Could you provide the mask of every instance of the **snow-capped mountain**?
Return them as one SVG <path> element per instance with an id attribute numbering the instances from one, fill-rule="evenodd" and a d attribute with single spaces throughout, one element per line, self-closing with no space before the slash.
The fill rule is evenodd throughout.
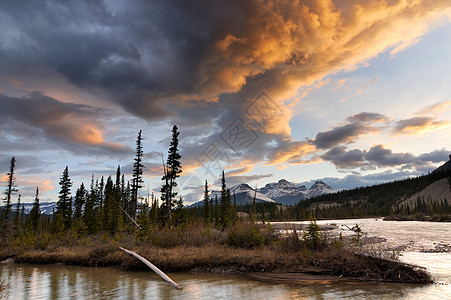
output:
<path id="1" fill-rule="evenodd" d="M 272 199 L 279 203 L 286 205 L 293 205 L 297 203 L 302 200 L 321 195 L 335 192 L 335 190 L 322 181 L 316 181 L 308 190 L 304 185 L 300 184 L 292 183 L 284 179 L 282 179 L 277 182 L 267 184 L 262 188 L 257 191 Z"/>
<path id="2" fill-rule="evenodd" d="M 256 202 L 276 202 L 285 205 L 293 205 L 302 200 L 321 195 L 335 192 L 335 190 L 322 181 L 316 181 L 308 190 L 305 185 L 292 183 L 284 179 L 282 179 L 277 182 L 267 184 L 262 188 L 258 189 L 256 193 L 254 189 L 247 184 L 239 184 L 234 186 L 230 189 L 232 201 L 235 194 L 236 205 L 251 204 L 255 194 L 256 198 Z M 216 196 L 219 202 L 221 198 L 221 191 L 212 191 L 209 198 L 214 200 Z M 193 206 L 203 205 L 203 201 L 200 201 L 193 204 Z"/>
<path id="3" fill-rule="evenodd" d="M 53 214 L 53 209 L 55 208 L 56 210 L 56 202 L 41 202 L 40 204 L 40 208 L 41 214 Z M 21 203 L 20 205 L 20 209 L 22 209 L 22 204 L 24 207 L 24 213 L 28 215 L 33 207 L 34 203 Z M 13 203 L 12 210 L 13 211 L 15 211 L 17 208 L 17 203 Z"/>
<path id="4" fill-rule="evenodd" d="M 277 182 L 271 183 L 266 184 L 263 188 L 259 189 L 258 191 L 268 197 L 282 204 L 286 205 L 290 205 L 306 199 L 305 193 L 308 189 L 303 185 L 295 184 L 288 181 L 284 179 L 282 179 Z"/>
<path id="5" fill-rule="evenodd" d="M 253 199 L 255 194 L 257 204 L 259 202 L 277 202 L 272 199 L 257 191 L 256 194 L 254 189 L 247 184 L 239 184 L 230 188 L 231 198 L 232 204 L 235 196 L 237 205 L 252 204 Z M 219 202 L 221 198 L 221 191 L 212 191 L 209 198 L 214 200 L 216 196 Z M 194 204 L 195 205 L 199 204 L 201 205 L 204 203 L 201 201 Z"/>

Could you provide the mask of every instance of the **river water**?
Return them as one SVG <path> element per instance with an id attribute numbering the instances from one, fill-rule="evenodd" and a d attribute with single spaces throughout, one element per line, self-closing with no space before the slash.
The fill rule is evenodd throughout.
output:
<path id="1" fill-rule="evenodd" d="M 126 271 L 108 267 L 94 268 L 58 265 L 0 264 L 0 280 L 8 285 L 0 298 L 9 299 L 207 299 L 372 299 L 451 299 L 451 253 L 425 253 L 421 251 L 437 248 L 437 243 L 451 244 L 451 223 L 409 222 L 383 221 L 379 219 L 359 219 L 351 220 L 319 221 L 320 224 L 334 223 L 341 227 L 337 230 L 346 234 L 350 233 L 345 225 L 350 227 L 359 224 L 365 234 L 387 238 L 384 247 L 391 248 L 401 246 L 405 248 L 400 260 L 425 267 L 438 280 L 438 284 L 425 286 L 405 284 L 371 284 L 365 283 L 353 285 L 336 284 L 311 286 L 303 286 L 265 283 L 251 280 L 244 276 L 182 273 L 167 274 L 184 288 L 180 290 L 176 290 L 151 271 Z"/>

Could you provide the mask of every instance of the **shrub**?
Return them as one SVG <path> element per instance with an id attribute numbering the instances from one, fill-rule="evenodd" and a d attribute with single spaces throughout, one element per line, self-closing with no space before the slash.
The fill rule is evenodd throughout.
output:
<path id="1" fill-rule="evenodd" d="M 257 225 L 249 223 L 239 223 L 234 226 L 228 230 L 227 235 L 226 241 L 227 245 L 235 247 L 240 248 L 252 249 L 261 247 L 266 244 L 270 243 L 270 240 L 265 234 Z"/>
<path id="2" fill-rule="evenodd" d="M 312 220 L 307 228 L 308 229 L 304 232 L 303 239 L 307 248 L 314 250 L 322 248 L 325 244 L 325 240 L 323 235 L 322 235 L 320 231 L 320 227 L 317 225 L 316 220 Z"/>

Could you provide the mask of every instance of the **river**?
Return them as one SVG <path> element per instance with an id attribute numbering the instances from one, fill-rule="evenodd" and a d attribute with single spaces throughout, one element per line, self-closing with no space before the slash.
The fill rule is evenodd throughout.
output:
<path id="1" fill-rule="evenodd" d="M 329 285 L 303 286 L 265 283 L 251 280 L 243 276 L 188 273 L 179 273 L 167 274 L 184 288 L 180 290 L 176 290 L 151 271 L 124 271 L 120 269 L 108 267 L 94 268 L 60 265 L 0 264 L 0 280 L 8 285 L 3 294 L 4 299 L 212 299 L 379 299 L 451 299 L 451 253 L 425 253 L 420 251 L 436 248 L 438 243 L 451 244 L 451 223 L 409 222 L 383 221 L 379 219 L 359 219 L 357 220 L 339 220 L 319 221 L 320 224 L 332 223 L 339 225 L 344 234 L 348 233 L 346 226 L 360 225 L 365 234 L 386 238 L 385 247 L 390 248 L 400 246 L 405 248 L 400 259 L 406 262 L 426 267 L 429 272 L 438 280 L 438 284 L 424 286 L 405 284 L 369 284 L 365 283 L 354 285 L 333 284 Z"/>

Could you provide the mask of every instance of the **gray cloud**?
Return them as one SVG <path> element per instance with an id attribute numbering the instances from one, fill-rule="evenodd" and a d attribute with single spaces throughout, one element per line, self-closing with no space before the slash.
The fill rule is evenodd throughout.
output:
<path id="1" fill-rule="evenodd" d="M 342 169 L 350 168 L 354 168 L 359 167 L 363 165 L 365 160 L 364 157 L 364 152 L 358 149 L 346 150 L 346 146 L 337 146 L 332 148 L 325 153 L 321 156 L 324 160 L 332 162 L 337 168 L 344 168 Z"/>
<path id="2" fill-rule="evenodd" d="M 349 143 L 359 136 L 369 132 L 373 129 L 359 122 L 355 122 L 348 124 L 342 126 L 336 127 L 331 130 L 324 132 L 319 132 L 316 136 L 314 143 L 318 149 L 327 149 L 332 147 L 341 143 Z"/>
<path id="3" fill-rule="evenodd" d="M 393 153 L 392 150 L 384 148 L 382 145 L 376 145 L 371 147 L 369 151 L 365 153 L 365 159 L 371 164 L 382 167 L 389 166 L 397 166 L 407 164 L 412 162 L 416 159 L 412 154 L 408 153 Z"/>
<path id="4" fill-rule="evenodd" d="M 27 145 L 30 141 L 38 140 L 44 143 L 51 143 L 56 144 L 71 152 L 79 154 L 90 154 L 120 156 L 132 153 L 132 149 L 127 146 L 105 141 L 102 136 L 101 125 L 92 120 L 94 116 L 109 115 L 109 111 L 84 105 L 62 102 L 38 92 L 34 92 L 22 97 L 9 97 L 0 93 L 0 105 L 2 109 L 0 112 L 0 132 L 4 131 L 17 137 L 27 139 Z"/>
<path id="5" fill-rule="evenodd" d="M 432 164 L 446 161 L 450 152 L 444 149 L 434 151 L 416 156 L 410 153 L 395 153 L 390 149 L 385 148 L 381 145 L 373 145 L 368 151 L 357 149 L 347 150 L 346 146 L 337 146 L 332 148 L 322 155 L 321 158 L 334 164 L 338 169 L 349 170 L 359 168 L 362 170 L 374 170 L 378 168 L 389 167 L 395 167 L 408 170 L 415 170 L 418 172 L 431 171 L 436 167 Z"/>
<path id="6" fill-rule="evenodd" d="M 366 112 L 363 112 L 356 114 L 349 117 L 346 119 L 350 122 L 376 122 L 387 121 L 390 119 L 385 116 L 385 115 L 377 113 Z"/>
<path id="7" fill-rule="evenodd" d="M 358 174 L 353 174 L 347 175 L 343 178 L 331 177 L 326 177 L 308 181 L 301 183 L 307 186 L 313 185 L 315 181 L 319 180 L 323 181 L 336 190 L 351 189 L 358 187 L 368 186 L 375 184 L 380 184 L 410 177 L 415 176 L 421 175 L 422 174 L 416 171 L 400 170 L 402 171 L 386 171 L 373 174 L 364 175 Z"/>
<path id="8" fill-rule="evenodd" d="M 441 127 L 451 123 L 451 122 L 447 121 L 442 121 L 436 120 L 431 117 L 414 117 L 409 119 L 401 120 L 397 121 L 392 131 L 395 133 L 402 134 L 404 133 L 409 134 L 415 134 L 421 132 L 425 130 L 429 130 Z"/>

